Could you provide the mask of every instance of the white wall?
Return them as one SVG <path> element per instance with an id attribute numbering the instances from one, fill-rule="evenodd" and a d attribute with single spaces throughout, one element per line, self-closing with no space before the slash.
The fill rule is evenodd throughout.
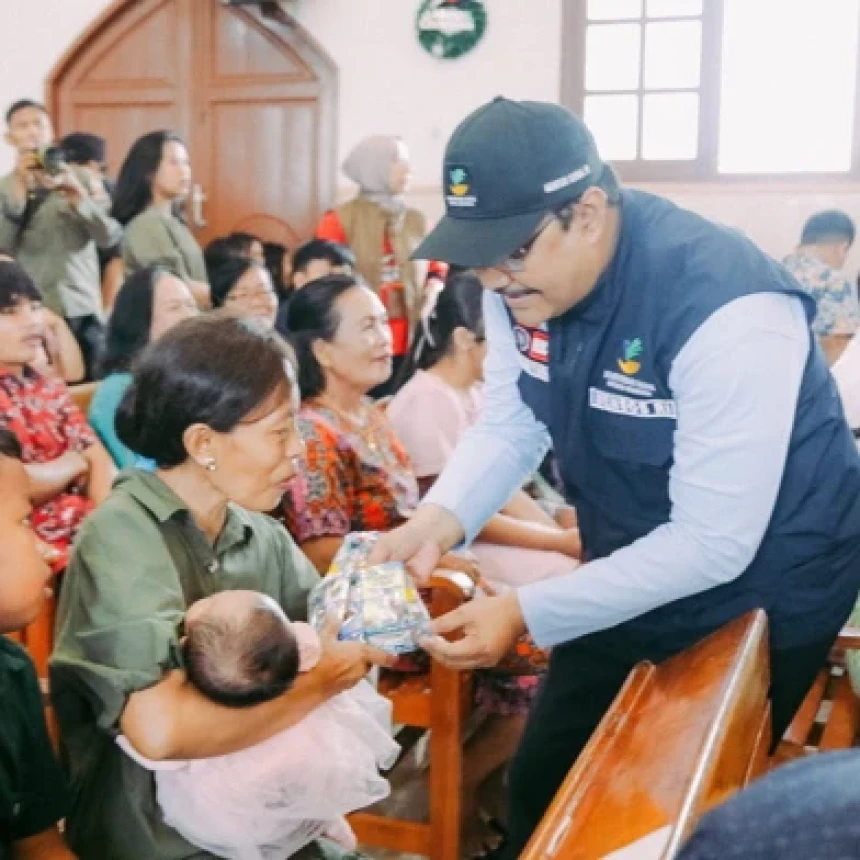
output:
<path id="1" fill-rule="evenodd" d="M 561 0 L 488 0 L 490 15 L 486 36 L 473 52 L 457 61 L 438 61 L 426 53 L 417 42 L 415 19 L 419 0 L 295 0 L 290 5 L 299 21 L 333 58 L 340 71 L 340 161 L 357 141 L 372 133 L 398 133 L 410 144 L 416 185 L 437 184 L 444 142 L 458 121 L 472 109 L 500 92 L 512 97 L 552 100 L 558 98 L 559 78 Z M 0 0 L 0 106 L 23 96 L 43 98 L 45 78 L 62 53 L 96 15 L 111 4 L 106 0 Z M 0 152 L 0 172 L 8 171 L 12 158 L 6 150 Z"/>
<path id="2" fill-rule="evenodd" d="M 0 0 L 0 110 L 3 114 L 12 102 L 20 98 L 44 100 L 46 79 L 53 66 L 82 31 L 109 3 L 104 0 Z M 0 145 L 0 175 L 7 173 L 13 162 L 11 150 L 6 145 Z"/>
<path id="3" fill-rule="evenodd" d="M 486 36 L 472 52 L 457 60 L 437 60 L 424 51 L 418 43 L 415 27 L 418 0 L 295 0 L 296 17 L 340 66 L 340 148 L 341 160 L 355 143 L 371 133 L 399 133 L 410 144 L 415 186 L 438 185 L 441 172 L 441 156 L 445 141 L 459 121 L 474 108 L 499 94 L 522 99 L 558 100 L 559 84 L 561 0 L 486 0 L 489 13 Z"/>
<path id="4" fill-rule="evenodd" d="M 414 31 L 418 0 L 291 0 L 298 19 L 332 57 L 340 69 L 339 147 L 341 160 L 355 142 L 370 133 L 398 133 L 411 145 L 414 174 L 413 202 L 434 218 L 440 214 L 439 173 L 444 142 L 459 120 L 479 104 L 500 93 L 513 97 L 555 100 L 559 92 L 561 0 L 486 0 L 490 20 L 485 38 L 473 52 L 456 61 L 438 61 L 421 50 Z M 662 185 L 651 188 L 715 220 L 739 227 L 771 254 L 781 256 L 794 246 L 803 220 L 814 210 L 827 207 L 843 207 L 860 222 L 860 184 L 847 182 L 835 188 L 792 184 L 746 185 Z M 109 6 L 108 0 L 0 0 L 0 107 L 22 96 L 43 97 L 46 76 L 66 48 L 101 10 Z M 12 162 L 8 150 L 0 145 L 0 173 L 5 173 Z M 860 264 L 860 247 L 847 266 L 854 273 Z M 342 197 L 352 192 L 345 181 L 339 192 Z"/>

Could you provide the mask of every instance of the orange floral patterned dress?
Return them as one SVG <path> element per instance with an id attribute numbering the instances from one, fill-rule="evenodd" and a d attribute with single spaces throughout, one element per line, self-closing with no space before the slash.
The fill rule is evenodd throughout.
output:
<path id="1" fill-rule="evenodd" d="M 343 537 L 354 531 L 387 531 L 403 523 L 416 508 L 419 498 L 418 485 L 407 455 L 385 415 L 379 409 L 371 409 L 367 425 L 359 429 L 331 410 L 317 403 L 306 403 L 298 415 L 298 428 L 305 445 L 304 464 L 292 490 L 284 497 L 279 516 L 299 545 L 314 538 Z M 540 678 L 546 667 L 546 654 L 534 646 L 529 637 L 523 637 L 499 667 L 476 673 L 475 695 L 477 707 L 490 713 L 508 715 L 525 713 L 535 696 Z"/>

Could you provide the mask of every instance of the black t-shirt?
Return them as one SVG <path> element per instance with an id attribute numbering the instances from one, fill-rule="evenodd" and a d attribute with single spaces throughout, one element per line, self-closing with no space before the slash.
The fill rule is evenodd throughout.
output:
<path id="1" fill-rule="evenodd" d="M 24 650 L 0 634 L 0 860 L 10 860 L 12 843 L 41 833 L 57 824 L 67 814 L 67 794 L 64 776 L 55 758 L 46 728 L 41 691 L 32 663 Z"/>

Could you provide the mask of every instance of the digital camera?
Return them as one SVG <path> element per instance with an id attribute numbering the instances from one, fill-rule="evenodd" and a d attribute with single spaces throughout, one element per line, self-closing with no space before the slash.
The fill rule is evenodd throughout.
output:
<path id="1" fill-rule="evenodd" d="M 51 145 L 36 151 L 36 160 L 35 169 L 44 171 L 48 175 L 54 176 L 62 172 L 67 163 L 67 156 L 64 150 L 58 146 Z"/>

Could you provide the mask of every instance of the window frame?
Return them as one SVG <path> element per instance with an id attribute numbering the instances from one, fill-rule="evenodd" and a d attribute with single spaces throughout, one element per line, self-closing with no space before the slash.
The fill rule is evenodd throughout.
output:
<path id="1" fill-rule="evenodd" d="M 724 5 L 723 0 L 703 0 L 701 70 L 699 94 L 698 156 L 689 160 L 616 160 L 612 162 L 623 180 L 635 182 L 668 182 L 689 183 L 716 182 L 787 185 L 815 183 L 821 185 L 844 183 L 848 180 L 860 181 L 860 38 L 855 63 L 855 88 L 853 128 L 850 169 L 844 172 L 728 173 L 718 171 L 722 56 L 722 40 Z M 587 0 L 562 0 L 562 29 L 560 102 L 579 116 L 583 116 L 585 93 L 585 65 L 587 17 Z M 678 17 L 659 20 L 672 21 L 692 20 Z"/>

